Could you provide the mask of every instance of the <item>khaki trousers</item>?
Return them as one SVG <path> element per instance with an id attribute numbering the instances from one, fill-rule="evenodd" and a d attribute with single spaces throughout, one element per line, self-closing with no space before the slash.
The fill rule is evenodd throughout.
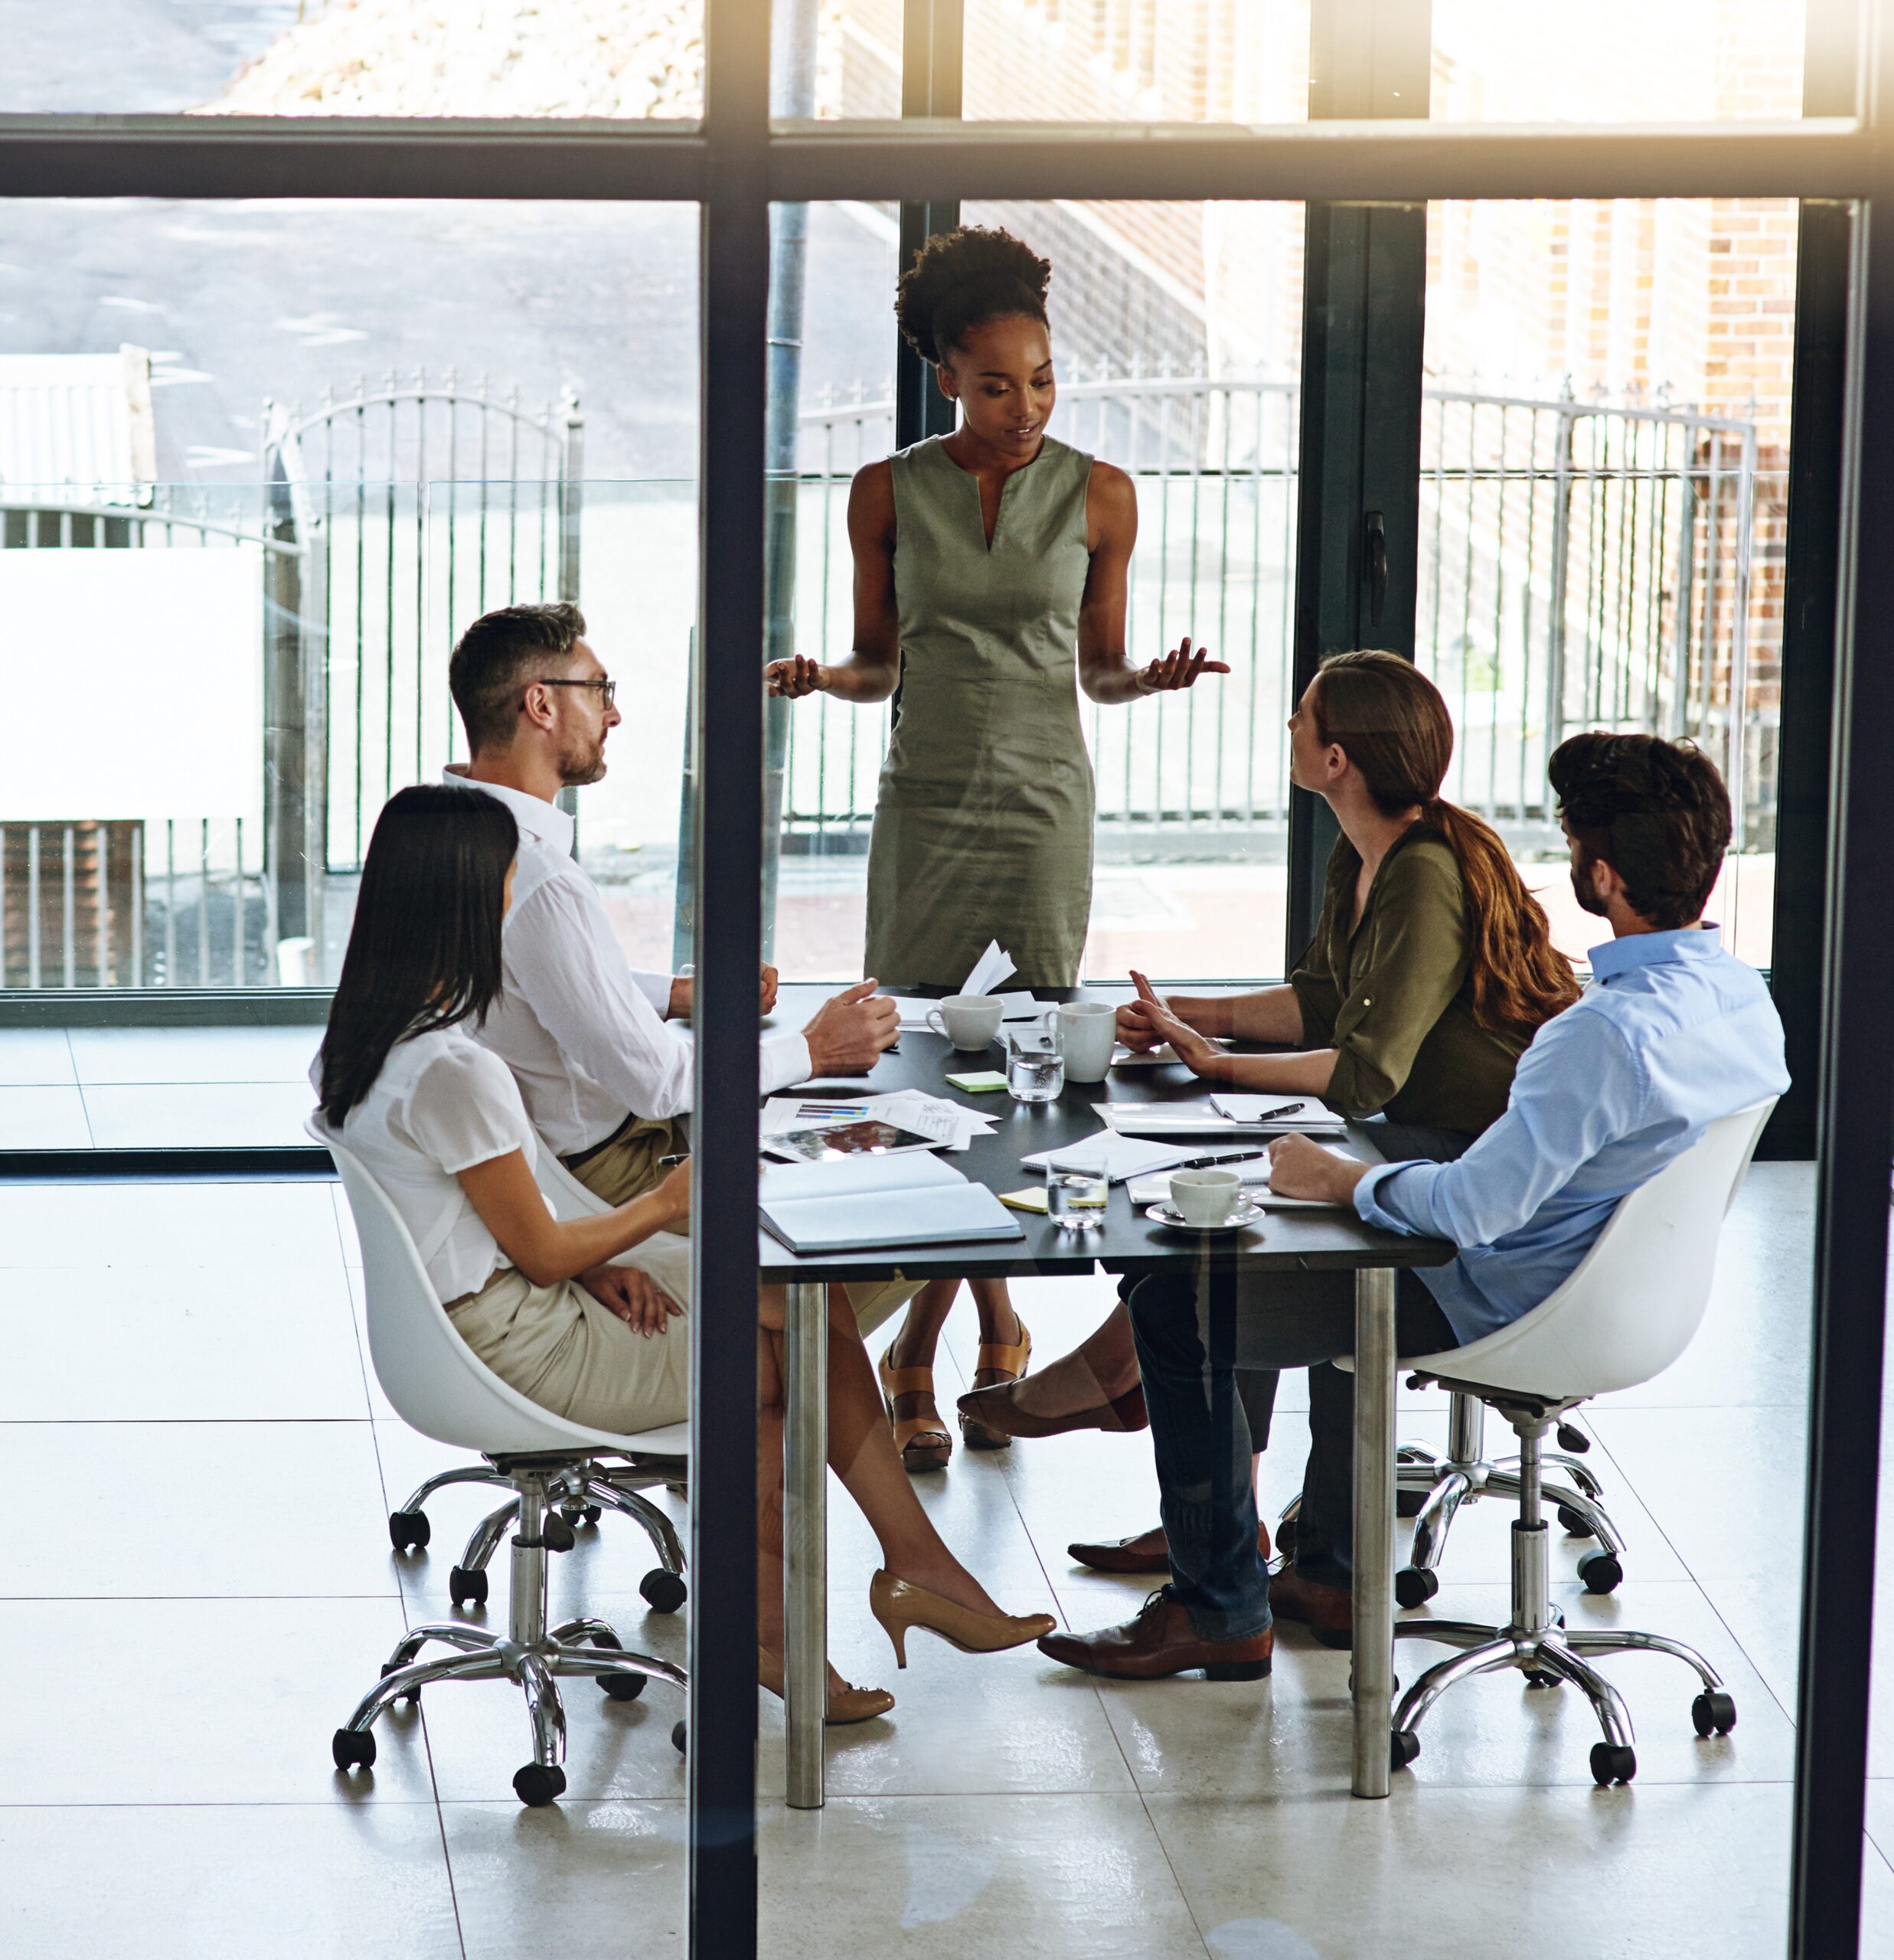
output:
<path id="1" fill-rule="evenodd" d="M 497 1271 L 478 1293 L 447 1308 L 453 1328 L 483 1363 L 531 1401 L 571 1421 L 619 1434 L 632 1434 L 685 1420 L 688 1414 L 690 1338 L 684 1320 L 672 1319 L 666 1331 L 647 1338 L 626 1325 L 573 1280 L 537 1288 L 514 1267 Z"/>
<path id="2" fill-rule="evenodd" d="M 665 1174 L 658 1160 L 670 1149 L 655 1148 L 650 1130 L 661 1129 L 668 1138 L 672 1133 L 669 1125 L 646 1125 L 642 1119 L 579 1161 L 564 1160 L 578 1181 L 607 1204 L 622 1205 L 652 1189 Z M 898 1276 L 887 1281 L 851 1282 L 845 1289 L 864 1338 L 907 1305 L 926 1282 L 908 1281 Z M 664 1289 L 688 1308 L 691 1303 L 687 1260 L 664 1273 L 648 1267 Z M 630 1256 L 642 1266 L 645 1262 L 635 1256 L 646 1249 L 640 1246 Z M 673 1284 L 673 1272 L 678 1275 L 682 1290 Z"/>

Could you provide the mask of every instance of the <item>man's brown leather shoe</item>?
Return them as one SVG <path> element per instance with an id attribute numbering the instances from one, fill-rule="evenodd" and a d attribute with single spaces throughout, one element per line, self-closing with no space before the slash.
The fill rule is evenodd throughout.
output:
<path id="1" fill-rule="evenodd" d="M 1274 1628 L 1237 1641 L 1204 1640 L 1194 1632 L 1186 1612 L 1167 1586 L 1151 1593 L 1137 1616 L 1127 1622 L 1086 1635 L 1056 1632 L 1040 1637 L 1037 1645 L 1049 1657 L 1086 1673 L 1126 1679 L 1158 1679 L 1200 1668 L 1212 1681 L 1249 1681 L 1266 1677 L 1271 1672 Z"/>
<path id="2" fill-rule="evenodd" d="M 1320 1644 L 1332 1648 L 1347 1649 L 1352 1648 L 1352 1589 L 1327 1585 L 1305 1579 L 1286 1563 L 1270 1574 L 1269 1596 L 1272 1613 L 1275 1619 L 1305 1623 Z"/>
<path id="3" fill-rule="evenodd" d="M 1115 1541 L 1072 1544 L 1067 1551 L 1075 1561 L 1096 1570 L 1114 1574 L 1167 1574 L 1170 1570 L 1166 1533 L 1161 1526 Z M 1268 1526 L 1259 1524 L 1259 1550 L 1265 1562 L 1272 1554 Z"/>

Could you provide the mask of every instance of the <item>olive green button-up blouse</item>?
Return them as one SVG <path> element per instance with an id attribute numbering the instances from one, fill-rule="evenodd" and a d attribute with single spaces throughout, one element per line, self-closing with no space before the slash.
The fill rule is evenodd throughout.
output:
<path id="1" fill-rule="evenodd" d="M 1325 900 L 1312 943 L 1291 979 L 1301 1008 L 1304 1046 L 1340 1051 L 1326 1099 L 1337 1109 L 1357 1117 L 1383 1111 L 1393 1121 L 1478 1133 L 1504 1112 L 1517 1061 L 1530 1037 L 1521 1031 L 1490 1031 L 1476 1023 L 1471 1006 L 1470 923 L 1458 858 L 1439 833 L 1417 822 L 1397 841 L 1377 871 L 1358 923 L 1349 926 L 1361 858 L 1344 837 L 1337 840 L 1329 862 Z"/>

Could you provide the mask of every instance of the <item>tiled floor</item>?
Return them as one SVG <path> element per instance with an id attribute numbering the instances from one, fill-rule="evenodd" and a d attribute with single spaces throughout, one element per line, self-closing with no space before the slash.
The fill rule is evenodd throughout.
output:
<path id="1" fill-rule="evenodd" d="M 0 1596 L 0 1952 L 149 1960 L 648 1955 L 682 1951 L 684 1779 L 665 1690 L 620 1705 L 570 1684 L 569 1793 L 555 1809 L 523 1811 L 508 1788 L 527 1733 L 512 1690 L 487 1685 L 432 1690 L 426 1710 L 387 1722 L 372 1779 L 335 1775 L 327 1738 L 408 1619 L 445 1613 L 445 1572 L 479 1500 L 444 1494 L 429 1556 L 391 1558 L 383 1514 L 449 1455 L 394 1421 L 363 1369 L 353 1238 L 331 1184 L 0 1185 L 0 1472 L 15 1494 Z M 1729 1227 L 1715 1305 L 1698 1345 L 1666 1378 L 1595 1412 L 1596 1462 L 1628 1541 L 1627 1583 L 1606 1600 L 1576 1586 L 1570 1540 L 1556 1552 L 1560 1601 L 1572 1619 L 1651 1625 L 1703 1645 L 1724 1666 L 1742 1713 L 1728 1740 L 1694 1738 L 1687 1674 L 1655 1657 L 1610 1662 L 1638 1723 L 1640 1777 L 1631 1788 L 1595 1790 L 1586 1771 L 1592 1718 L 1574 1697 L 1491 1679 L 1455 1691 L 1429 1722 L 1423 1755 L 1383 1805 L 1348 1797 L 1347 1661 L 1286 1631 L 1269 1684 L 1099 1686 L 1023 1652 L 977 1661 L 923 1640 L 901 1674 L 865 1610 L 871 1551 L 846 1499 L 833 1502 L 834 1657 L 845 1673 L 897 1691 L 893 1717 L 831 1736 L 831 1804 L 819 1815 L 782 1807 L 780 1707 L 761 1708 L 764 1949 L 775 1960 L 934 1959 L 1476 1960 L 1489 1955 L 1775 1956 L 1784 1949 L 1811 1178 L 1804 1166 L 1755 1170 Z M 1083 1574 L 1063 1552 L 1073 1537 L 1132 1529 L 1154 1515 L 1147 1442 L 1093 1435 L 956 1459 L 923 1491 L 942 1529 L 1007 1605 L 1092 1625 L 1135 1608 L 1143 1587 Z M 643 1612 L 642 1540 L 608 1527 L 554 1565 L 555 1606 L 602 1612 L 637 1644 L 680 1653 L 682 1625 Z M 32 1076 L 8 1090 L 153 1083 L 168 1063 L 140 1040 L 0 1044 L 0 1073 Z M 1435 1611 L 1492 1616 L 1504 1597 L 1506 1517 L 1491 1504 L 1462 1516 Z M 1893 1955 L 1894 1730 L 1881 1725 L 1870 1795 L 1870 1950 Z M 1097 1312 L 1099 1285 L 1061 1281 L 1019 1289 L 1043 1355 L 1059 1352 Z M 1304 1398 L 1286 1391 L 1265 1489 L 1279 1501 L 1296 1481 Z M 1414 1396 L 1404 1432 L 1438 1434 L 1439 1400 Z M 973 1328 L 955 1320 L 949 1382 L 971 1362 Z"/>
<path id="2" fill-rule="evenodd" d="M 307 1072 L 322 1032 L 314 1024 L 276 1027 L 135 1027 L 0 1030 L 0 1151 L 306 1147 L 302 1125 L 312 1102 Z"/>

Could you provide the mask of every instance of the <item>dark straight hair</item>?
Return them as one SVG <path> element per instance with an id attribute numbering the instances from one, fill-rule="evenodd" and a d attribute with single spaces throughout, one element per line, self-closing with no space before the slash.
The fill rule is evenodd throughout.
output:
<path id="1" fill-rule="evenodd" d="M 477 1024 L 500 991 L 505 880 L 518 851 L 518 826 L 511 812 L 498 799 L 475 789 L 442 783 L 405 788 L 388 801 L 377 821 L 366 857 L 351 934 L 321 1050 L 321 1112 L 331 1125 L 339 1125 L 371 1089 L 393 1048 L 401 1040 L 472 1018 Z"/>

